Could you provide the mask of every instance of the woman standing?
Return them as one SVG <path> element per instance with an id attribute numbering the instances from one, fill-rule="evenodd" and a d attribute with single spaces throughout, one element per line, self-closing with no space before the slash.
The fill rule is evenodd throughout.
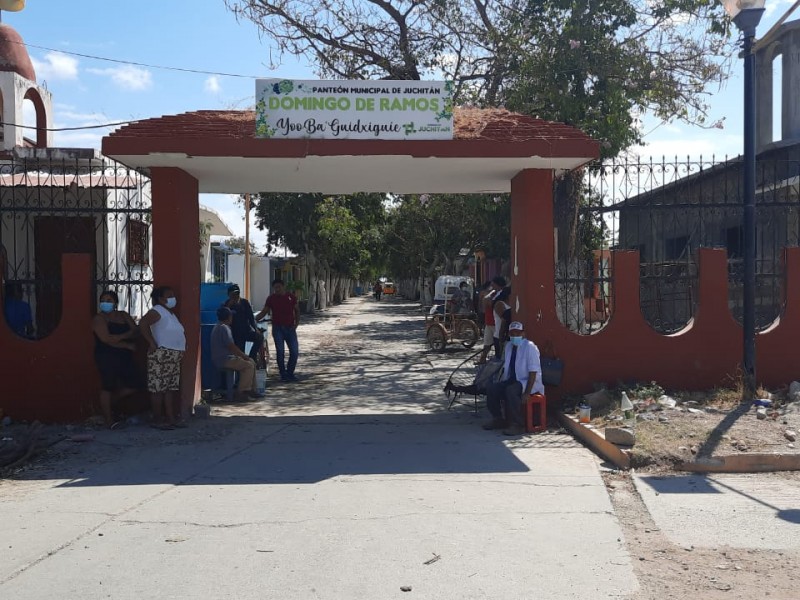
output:
<path id="1" fill-rule="evenodd" d="M 181 365 L 186 346 L 186 341 L 184 328 L 173 311 L 177 304 L 174 292 L 170 287 L 163 286 L 155 288 L 151 295 L 153 307 L 142 319 L 140 326 L 141 333 L 149 345 L 148 351 L 147 370 L 148 390 L 151 394 L 151 405 L 154 419 L 153 426 L 160 429 L 170 429 L 187 426 L 186 422 L 175 418 L 175 392 L 180 389 Z"/>
<path id="2" fill-rule="evenodd" d="M 114 420 L 112 406 L 112 395 L 116 393 L 118 399 L 131 394 L 143 387 L 142 378 L 137 370 L 134 360 L 135 345 L 134 340 L 138 333 L 137 326 L 128 312 L 118 310 L 118 296 L 114 291 L 106 290 L 101 293 L 99 304 L 99 313 L 93 318 L 92 327 L 95 340 L 94 359 L 101 378 L 100 402 L 106 426 L 112 429 L 116 428 L 121 424 Z"/>

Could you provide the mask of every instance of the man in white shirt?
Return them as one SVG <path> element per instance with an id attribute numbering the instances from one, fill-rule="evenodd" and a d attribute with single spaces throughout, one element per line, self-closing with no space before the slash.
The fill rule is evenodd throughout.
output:
<path id="1" fill-rule="evenodd" d="M 514 321 L 508 326 L 509 341 L 506 345 L 504 353 L 505 362 L 502 376 L 500 381 L 489 386 L 487 392 L 487 407 L 494 418 L 482 426 L 486 430 L 502 429 L 505 435 L 519 435 L 525 432 L 523 411 L 524 399 L 533 394 L 544 394 L 544 387 L 542 383 L 540 353 L 536 345 L 524 337 L 524 326 L 520 321 Z"/>

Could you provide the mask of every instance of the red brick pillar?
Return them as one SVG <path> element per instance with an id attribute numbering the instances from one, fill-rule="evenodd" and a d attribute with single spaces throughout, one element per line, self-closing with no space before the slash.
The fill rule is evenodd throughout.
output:
<path id="1" fill-rule="evenodd" d="M 553 178 L 551 170 L 523 170 L 513 178 L 511 188 L 511 250 L 512 310 L 515 317 L 523 322 L 532 338 L 542 340 L 553 332 L 545 330 L 556 325 L 558 321 L 555 311 L 555 283 L 553 220 Z"/>
<path id="2" fill-rule="evenodd" d="M 153 235 L 153 267 L 155 284 L 169 286 L 174 289 L 178 302 L 176 312 L 186 331 L 187 349 L 182 369 L 181 388 L 181 407 L 185 417 L 191 412 L 191 408 L 200 394 L 200 313 L 200 288 L 201 278 L 199 258 L 200 247 L 198 181 L 180 168 L 151 168 Z"/>

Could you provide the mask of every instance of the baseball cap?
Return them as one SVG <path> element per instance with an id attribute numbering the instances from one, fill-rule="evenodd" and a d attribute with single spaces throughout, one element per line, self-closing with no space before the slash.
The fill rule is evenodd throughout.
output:
<path id="1" fill-rule="evenodd" d="M 235 293 L 239 293 L 241 288 L 237 285 L 239 284 L 234 284 L 230 286 L 229 286 L 227 290 L 228 294 Z"/>
<path id="2" fill-rule="evenodd" d="M 509 331 L 524 331 L 524 327 L 522 323 L 518 321 L 515 321 L 510 323 L 509 327 Z"/>

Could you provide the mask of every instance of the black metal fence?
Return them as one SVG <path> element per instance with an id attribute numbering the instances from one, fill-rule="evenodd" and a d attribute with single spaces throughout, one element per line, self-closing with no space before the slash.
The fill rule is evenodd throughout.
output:
<path id="1" fill-rule="evenodd" d="M 151 225 L 151 199 L 149 179 L 144 174 L 112 161 L 92 155 L 81 154 L 62 160 L 32 158 L 0 160 L 0 241 L 6 264 L 4 276 L 9 293 L 21 293 L 21 300 L 30 305 L 34 327 L 33 337 L 45 337 L 56 328 L 61 319 L 70 317 L 61 314 L 62 298 L 61 258 L 64 253 L 89 253 L 94 263 L 92 302 L 87 311 L 95 311 L 101 290 L 112 289 L 119 295 L 121 309 L 138 318 L 149 309 L 152 284 Z"/>
<path id="2" fill-rule="evenodd" d="M 563 197 L 564 184 L 555 186 L 554 200 L 558 235 L 568 240 L 560 245 L 556 261 L 557 304 L 560 319 L 569 329 L 587 335 L 603 327 L 613 312 L 613 261 L 609 251 L 617 248 L 640 251 L 640 299 L 643 316 L 660 333 L 674 333 L 687 325 L 696 310 L 698 281 L 697 250 L 704 247 L 728 249 L 729 307 L 734 318 L 741 322 L 742 311 L 743 251 L 741 162 L 739 157 L 728 160 L 667 160 L 642 162 L 625 160 L 593 164 L 585 169 L 572 204 Z M 783 247 L 798 245 L 800 238 L 800 160 L 794 147 L 788 147 L 761 154 L 757 164 L 757 260 L 756 325 L 761 330 L 777 319 L 782 307 Z M 563 218 L 565 204 L 574 210 L 573 220 Z"/>

